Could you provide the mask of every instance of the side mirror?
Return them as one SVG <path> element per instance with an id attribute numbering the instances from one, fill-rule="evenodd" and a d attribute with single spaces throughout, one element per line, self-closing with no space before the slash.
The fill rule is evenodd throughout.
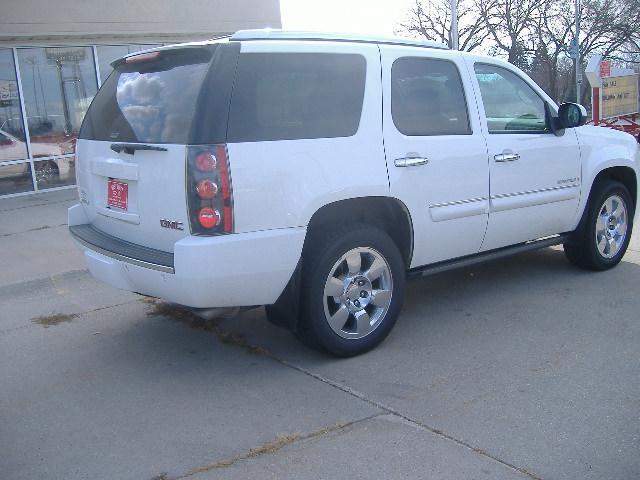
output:
<path id="1" fill-rule="evenodd" d="M 586 109 L 581 105 L 574 103 L 564 103 L 560 105 L 558 112 L 557 122 L 558 128 L 572 128 L 584 125 L 586 123 L 587 115 Z"/>

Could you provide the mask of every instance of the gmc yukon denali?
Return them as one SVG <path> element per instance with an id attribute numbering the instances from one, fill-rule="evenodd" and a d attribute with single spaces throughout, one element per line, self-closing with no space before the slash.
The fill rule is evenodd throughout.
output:
<path id="1" fill-rule="evenodd" d="M 80 202 L 69 210 L 69 227 L 95 277 L 113 286 L 196 308 L 266 306 L 268 319 L 293 331 L 303 342 L 338 356 L 356 355 L 374 347 L 388 335 L 400 313 L 406 277 L 429 274 L 537 248 L 561 244 L 571 264 L 594 271 L 614 267 L 626 252 L 636 207 L 640 149 L 632 135 L 586 124 L 586 110 L 577 104 L 557 104 L 517 67 L 497 59 L 449 50 L 440 44 L 407 39 L 264 30 L 240 31 L 228 38 L 156 48 L 119 59 L 89 108 L 77 144 L 77 182 Z"/>

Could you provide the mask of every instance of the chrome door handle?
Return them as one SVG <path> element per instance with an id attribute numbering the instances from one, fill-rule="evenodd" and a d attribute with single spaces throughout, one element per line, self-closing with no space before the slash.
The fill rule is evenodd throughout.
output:
<path id="1" fill-rule="evenodd" d="M 506 162 L 515 161 L 520 159 L 520 155 L 515 153 L 501 153 L 503 154 L 498 154 L 494 155 L 494 160 L 497 162 Z"/>
<path id="2" fill-rule="evenodd" d="M 416 153 L 408 153 L 406 157 L 398 158 L 394 160 L 394 165 L 397 167 L 405 167 L 418 166 L 427 164 L 429 160 L 425 157 L 421 157 Z"/>

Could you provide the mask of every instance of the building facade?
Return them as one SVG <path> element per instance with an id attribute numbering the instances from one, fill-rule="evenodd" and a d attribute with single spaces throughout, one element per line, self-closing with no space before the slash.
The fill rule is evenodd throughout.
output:
<path id="1" fill-rule="evenodd" d="M 75 182 L 75 143 L 83 117 L 94 95 L 111 70 L 110 63 L 115 59 L 132 52 L 160 45 L 218 37 L 244 28 L 281 27 L 279 0 L 166 0 L 150 1 L 112 0 L 108 1 L 88 0 L 81 2 L 74 0 L 21 0 L 1 8 L 0 23 L 0 197 L 20 195 L 57 188 L 70 188 Z"/>

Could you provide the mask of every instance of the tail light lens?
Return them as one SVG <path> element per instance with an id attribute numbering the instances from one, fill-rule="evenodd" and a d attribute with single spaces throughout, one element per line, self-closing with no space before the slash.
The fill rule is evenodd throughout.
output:
<path id="1" fill-rule="evenodd" d="M 226 145 L 212 145 L 210 146 L 191 146 L 187 148 L 187 195 L 191 232 L 200 235 L 215 235 L 233 233 L 233 203 L 231 182 Z"/>

